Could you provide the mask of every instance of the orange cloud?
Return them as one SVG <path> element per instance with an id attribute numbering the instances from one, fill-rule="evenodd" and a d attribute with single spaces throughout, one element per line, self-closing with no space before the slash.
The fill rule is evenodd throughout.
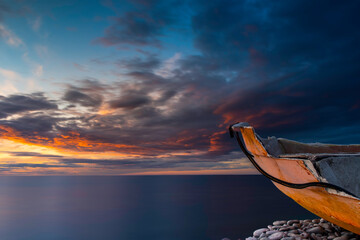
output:
<path id="1" fill-rule="evenodd" d="M 32 136 L 25 136 L 18 131 L 8 126 L 0 125 L 0 138 L 5 139 L 24 144 L 42 146 L 53 148 L 60 150 L 67 150 L 100 152 L 111 151 L 119 152 L 123 152 L 129 154 L 139 154 L 144 153 L 145 149 L 137 146 L 124 144 L 110 143 L 106 143 L 94 140 L 89 139 L 77 132 L 71 131 L 66 134 L 58 134 L 51 138 L 37 135 L 36 131 Z"/>
<path id="2" fill-rule="evenodd" d="M 288 109 L 275 106 L 256 106 L 252 108 L 248 109 L 240 110 L 235 107 L 237 102 L 241 103 L 240 102 L 240 98 L 233 97 L 215 109 L 214 114 L 221 115 L 223 119 L 223 123 L 218 126 L 225 127 L 231 124 L 238 122 L 246 122 L 250 123 L 253 127 L 260 128 L 265 126 L 268 128 L 284 125 L 294 124 L 301 121 L 303 119 L 297 118 L 293 118 L 289 117 L 299 112 L 301 109 L 293 108 L 295 109 Z M 276 121 L 269 121 L 268 116 L 276 116 Z M 248 106 L 251 106 L 250 102 Z"/>
<path id="3" fill-rule="evenodd" d="M 171 170 L 157 171 L 149 170 L 147 171 L 145 170 L 137 172 L 124 174 L 125 175 L 238 175 L 242 174 L 249 175 L 255 175 L 253 174 L 259 175 L 259 172 L 255 169 L 249 168 L 247 169 L 226 169 L 206 170 Z"/>
<path id="4" fill-rule="evenodd" d="M 211 152 L 226 151 L 228 147 L 226 145 L 222 139 L 223 137 L 227 132 L 225 131 L 214 132 L 210 137 L 210 144 L 209 151 Z"/>

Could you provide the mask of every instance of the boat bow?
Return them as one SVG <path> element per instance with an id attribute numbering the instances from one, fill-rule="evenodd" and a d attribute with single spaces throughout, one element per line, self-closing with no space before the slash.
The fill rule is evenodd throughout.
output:
<path id="1" fill-rule="evenodd" d="M 238 123 L 233 125 L 229 128 L 231 136 L 236 138 L 242 150 L 259 172 L 271 180 L 277 188 L 308 210 L 323 218 L 355 233 L 360 234 L 360 206 L 359 191 L 353 192 L 341 186 L 334 184 L 334 180 L 333 173 L 329 167 L 329 163 L 344 160 L 346 157 L 352 161 L 354 166 L 360 168 L 360 162 L 360 145 L 351 145 L 307 144 L 300 143 L 284 139 L 277 139 L 273 137 L 267 139 L 263 139 L 255 133 L 254 129 L 248 123 Z M 350 190 L 357 190 L 359 184 L 355 184 L 356 186 Z M 310 151 L 308 154 L 304 150 Z"/>

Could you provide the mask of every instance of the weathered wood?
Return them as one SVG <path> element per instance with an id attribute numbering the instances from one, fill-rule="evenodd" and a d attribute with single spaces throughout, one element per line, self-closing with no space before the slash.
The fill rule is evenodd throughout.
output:
<path id="1" fill-rule="evenodd" d="M 298 184 L 310 182 L 329 182 L 324 176 L 321 176 L 321 171 L 317 170 L 318 166 L 315 161 L 316 157 L 306 157 L 310 155 L 316 156 L 316 154 L 341 160 L 350 156 L 359 161 L 354 162 L 352 167 L 360 167 L 360 157 L 358 153 L 360 152 L 360 145 L 354 145 L 344 146 L 338 145 L 316 144 L 309 145 L 295 142 L 292 146 L 290 141 L 281 139 L 281 143 L 280 149 L 283 154 L 276 156 L 271 155 L 264 145 L 260 138 L 256 136 L 253 128 L 245 125 L 239 125 L 232 130 L 241 133 L 245 145 L 248 151 L 253 155 L 254 159 L 259 166 L 269 174 L 284 181 Z M 273 182 L 278 189 L 302 206 L 313 213 L 350 231 L 360 234 L 360 199 L 335 190 L 331 190 L 320 187 L 310 187 L 302 189 L 296 189 L 284 186 L 277 183 Z M 280 151 L 272 149 L 271 152 L 278 152 Z M 288 158 L 285 154 L 291 154 Z M 302 152 L 306 150 L 310 152 Z"/>

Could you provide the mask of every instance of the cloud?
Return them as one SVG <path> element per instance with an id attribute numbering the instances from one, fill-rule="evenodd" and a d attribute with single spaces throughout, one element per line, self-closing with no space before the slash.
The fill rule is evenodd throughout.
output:
<path id="1" fill-rule="evenodd" d="M 73 66 L 77 69 L 83 72 L 87 72 L 88 70 L 89 69 L 85 66 L 77 63 L 73 63 Z"/>
<path id="2" fill-rule="evenodd" d="M 37 64 L 34 68 L 33 72 L 36 77 L 41 77 L 43 74 L 43 66 L 39 64 Z"/>
<path id="3" fill-rule="evenodd" d="M 121 143 L 116 143 L 120 139 L 107 139 L 106 135 L 96 131 L 93 135 L 86 131 L 86 128 L 82 129 L 76 126 L 73 121 L 67 119 L 65 120 L 54 118 L 47 116 L 40 116 L 36 117 L 23 117 L 12 120 L 0 121 L 0 138 L 9 140 L 18 143 L 47 147 L 59 150 L 68 150 L 76 152 L 114 152 L 123 153 L 126 155 L 150 155 L 156 152 L 154 150 L 144 147 L 128 144 L 124 141 Z"/>
<path id="4" fill-rule="evenodd" d="M 60 158 L 63 156 L 61 155 L 47 154 L 43 154 L 35 152 L 6 152 L 8 153 L 12 155 L 12 156 L 25 157 L 31 157 L 36 156 L 34 157 L 51 158 Z"/>
<path id="5" fill-rule="evenodd" d="M 203 96 L 191 91 L 193 82 L 169 81 L 153 74 L 149 74 L 149 78 L 142 74 L 137 79 L 132 71 L 132 80 L 120 83 L 117 87 L 104 85 L 92 80 L 85 80 L 76 86 L 72 86 L 63 94 L 63 99 L 69 102 L 77 103 L 81 106 L 91 106 L 107 105 L 115 110 L 110 114 L 101 115 L 96 113 L 90 114 L 75 106 L 70 110 L 56 108 L 52 105 L 48 105 L 50 101 L 44 97 L 40 98 L 25 96 L 4 98 L 4 108 L 7 115 L 12 113 L 13 118 L 0 122 L 2 126 L 1 137 L 12 141 L 75 151 L 90 151 L 101 152 L 112 151 L 127 154 L 135 154 L 139 156 L 155 156 L 161 154 L 175 155 L 185 151 L 206 151 L 210 146 L 210 139 L 216 126 L 216 120 L 221 119 L 212 115 L 212 110 L 210 106 L 206 108 L 199 100 Z M 109 91 L 105 102 L 94 101 L 92 97 Z M 29 113 L 42 108 L 42 113 Z M 34 99 L 40 101 L 34 103 Z M 120 91 L 120 95 L 115 94 Z M 194 104 L 194 100 L 199 102 Z M 64 117 L 67 113 L 69 117 Z"/>
<path id="6" fill-rule="evenodd" d="M 23 45 L 23 41 L 15 34 L 7 28 L 2 24 L 0 22 L 0 38 L 4 39 L 8 45 L 16 47 Z"/>
<path id="7" fill-rule="evenodd" d="M 2 79 L 2 83 L 0 88 L 0 92 L 1 94 L 8 93 L 6 94 L 18 92 L 18 90 L 15 85 L 16 82 L 21 78 L 17 73 L 6 69 L 0 68 L 0 72 Z"/>
<path id="8" fill-rule="evenodd" d="M 113 109 L 114 108 L 133 109 L 138 107 L 143 106 L 150 102 L 149 98 L 141 94 L 139 94 L 135 92 L 136 93 L 128 93 L 122 96 L 118 99 L 110 101 L 110 105 Z"/>
<path id="9" fill-rule="evenodd" d="M 85 107 L 98 107 L 102 102 L 102 97 L 99 95 L 94 95 L 90 96 L 86 94 L 76 90 L 71 90 L 71 89 L 66 91 L 63 97 L 63 99 L 71 103 L 77 103 Z"/>
<path id="10" fill-rule="evenodd" d="M 107 88 L 109 88 L 109 86 L 105 84 L 100 82 L 99 80 L 92 78 L 85 78 L 87 79 L 82 79 L 78 81 L 76 81 L 76 86 L 74 85 L 69 85 L 69 88 L 75 89 L 76 90 L 85 92 L 90 93 L 95 93 L 102 92 L 106 91 Z"/>
<path id="11" fill-rule="evenodd" d="M 104 36 L 95 40 L 95 42 L 106 46 L 122 45 L 145 46 L 153 46 L 160 47 L 161 43 L 159 38 L 165 35 L 165 31 L 169 29 L 170 26 L 176 23 L 176 20 L 174 16 L 176 16 L 176 10 L 179 10 L 180 5 L 178 1 L 153 1 L 145 3 L 140 1 L 132 1 L 133 9 L 136 9 L 119 14 L 111 19 L 112 24 L 107 28 L 105 29 Z M 110 7 L 114 9 L 114 5 Z"/>
<path id="12" fill-rule="evenodd" d="M 42 65 L 30 61 L 24 53 L 23 58 L 29 65 L 31 69 L 31 76 L 24 76 L 24 75 L 12 70 L 0 68 L 0 94 L 4 95 L 15 94 L 21 92 L 25 92 L 30 93 L 35 91 L 39 91 L 41 89 L 41 85 L 37 84 L 37 80 L 43 75 L 44 70 Z"/>
<path id="13" fill-rule="evenodd" d="M 29 163 L 25 162 L 13 163 L 6 163 L 0 164 L 0 171 L 5 172 L 13 172 L 19 174 L 19 169 L 23 169 L 23 173 L 42 174 L 66 174 L 66 172 L 59 172 L 57 169 L 61 168 L 76 169 L 75 171 L 87 171 L 88 173 L 99 174 L 99 171 L 104 174 L 105 172 L 110 173 L 123 173 L 155 171 L 159 170 L 162 171 L 186 171 L 190 169 L 197 171 L 231 170 L 252 169 L 251 164 L 239 155 L 239 153 L 231 153 L 222 158 L 214 158 L 210 160 L 193 158 L 188 156 L 183 156 L 161 159 L 157 158 L 129 159 L 103 159 L 81 158 L 76 158 L 60 157 L 52 158 L 51 163 Z M 19 154 L 14 153 L 15 156 L 36 156 L 36 154 L 30 153 L 29 154 L 20 152 Z M 46 172 L 42 171 L 38 172 L 34 169 L 55 169 L 51 172 Z"/>
<path id="14" fill-rule="evenodd" d="M 90 108 L 87 110 L 97 111 L 100 106 L 102 105 L 103 101 L 103 96 L 109 94 L 108 90 L 109 86 L 105 84 L 99 82 L 98 80 L 89 78 L 90 79 L 83 79 L 79 81 L 75 84 L 68 84 L 66 90 L 63 94 L 62 99 L 71 104 L 70 106 L 74 108 L 77 103 L 80 106 L 86 107 Z"/>
<path id="15" fill-rule="evenodd" d="M 11 95 L 7 97 L 0 96 L 0 109 L 1 117 L 4 118 L 12 114 L 27 112 L 32 111 L 44 110 L 57 109 L 57 105 L 53 101 L 49 100 L 41 93 L 32 93 L 34 94 L 20 95 L 22 94 Z"/>
<path id="16" fill-rule="evenodd" d="M 119 67 L 123 68 L 128 71 L 151 71 L 159 67 L 161 63 L 161 61 L 154 55 L 150 55 L 145 59 L 143 59 L 139 57 L 137 57 L 130 59 L 123 59 L 118 61 L 117 64 Z"/>
<path id="17" fill-rule="evenodd" d="M 0 5 L 0 21 L 3 20 L 4 15 L 6 15 L 6 14 L 11 12 L 11 10 L 8 5 L 4 4 L 6 3 L 1 2 Z"/>
<path id="18" fill-rule="evenodd" d="M 161 67 L 162 68 L 157 69 L 155 73 L 158 75 L 163 76 L 161 77 L 167 78 L 172 76 L 172 72 L 177 68 L 177 63 L 180 58 L 181 60 L 182 54 L 180 53 L 176 53 L 175 55 L 165 61 L 164 62 Z"/>
<path id="19" fill-rule="evenodd" d="M 68 164 L 72 165 L 77 164 L 90 164 L 94 166 L 102 167 L 117 168 L 124 170 L 129 169 L 180 169 L 188 167 L 195 169 L 237 169 L 252 168 L 251 163 L 244 159 L 242 154 L 238 152 L 233 154 L 233 152 L 221 157 L 215 157 L 211 159 L 201 159 L 195 158 L 191 156 L 177 156 L 169 158 L 164 158 L 160 159 L 155 157 L 156 158 L 130 159 L 102 159 L 76 158 L 65 158 L 59 159 L 59 163 L 64 164 Z"/>
<path id="20" fill-rule="evenodd" d="M 13 164 L 0 164 L 0 169 L 4 171 L 4 170 L 8 171 L 12 169 L 23 168 L 64 168 L 68 167 L 75 168 L 80 166 L 72 165 L 63 165 L 47 164 L 43 164 L 25 163 L 15 163 Z"/>
<path id="21" fill-rule="evenodd" d="M 42 58 L 46 57 L 49 53 L 49 50 L 47 46 L 45 45 L 41 45 L 39 44 L 34 47 L 34 48 L 38 56 Z"/>
<path id="22" fill-rule="evenodd" d="M 37 16 L 36 18 L 29 20 L 29 23 L 34 32 L 40 31 L 39 30 L 42 24 L 42 18 L 41 16 Z"/>
<path id="23" fill-rule="evenodd" d="M 229 142 L 225 130 L 227 125 L 239 121 L 248 121 L 264 134 L 288 136 L 308 141 L 301 133 L 319 130 L 342 124 L 348 124 L 355 127 L 358 113 L 356 109 L 357 95 L 355 91 L 357 84 L 355 80 L 359 74 L 357 63 L 360 55 L 353 45 L 359 38 L 359 34 L 355 33 L 354 19 L 358 18 L 354 7 L 357 3 L 353 1 L 350 5 L 338 3 L 328 5 L 323 2 L 312 4 L 305 4 L 299 1 L 293 5 L 286 2 L 276 3 L 262 3 L 251 1 L 235 3 L 228 1 L 216 1 L 199 7 L 192 18 L 192 25 L 195 36 L 194 44 L 202 52 L 198 55 L 184 56 L 176 59 L 176 67 L 169 68 L 168 74 L 163 74 L 157 69 L 133 65 L 125 76 L 132 80 L 120 86 L 121 90 L 120 104 L 125 103 L 125 99 L 134 99 L 122 121 L 137 123 L 136 116 L 140 116 L 143 125 L 163 130 L 158 126 L 167 126 L 174 139 L 181 138 L 185 139 L 177 146 L 185 149 L 190 146 L 201 149 L 221 150 L 225 153 L 237 147 Z M 338 27 L 332 28 L 322 19 L 330 19 Z M 346 15 L 336 15 L 337 9 L 343 9 Z M 178 132 L 172 132 L 171 126 L 178 126 Z M 341 113 L 341 117 L 333 118 L 336 113 Z M 201 137 L 193 137 L 202 131 Z M 319 136 L 319 140 L 327 138 Z M 303 12 L 310 13 L 305 16 Z"/>
<path id="24" fill-rule="evenodd" d="M 290 2 L 282 1 L 277 3 L 249 1 L 233 4 L 229 2 L 216 1 L 196 13 L 191 20 L 195 36 L 195 46 L 202 52 L 201 56 L 184 59 L 183 67 L 193 68 L 200 72 L 208 71 L 207 75 L 212 76 L 217 75 L 224 80 L 221 87 L 225 94 L 220 94 L 220 100 L 213 112 L 223 117 L 225 125 L 239 121 L 247 121 L 256 126 L 262 134 L 279 134 L 309 141 L 301 132 L 318 131 L 320 140 L 323 129 L 330 129 L 343 124 L 355 127 L 359 112 L 351 108 L 358 97 L 353 90 L 358 85 L 355 80 L 359 75 L 358 67 L 359 51 L 354 49 L 354 43 L 359 40 L 360 35 L 354 32 L 355 24 L 360 19 L 353 7 L 359 4 L 354 1 L 348 4 L 320 1 L 310 4 L 300 1 Z"/>
<path id="25" fill-rule="evenodd" d="M 43 141 L 45 142 L 49 139 L 48 136 L 53 129 L 57 122 L 59 120 L 48 115 L 43 115 L 40 113 L 36 113 L 34 114 L 30 114 L 19 117 L 15 119 L 7 120 L 0 120 L 0 125 L 1 123 L 0 129 L 4 130 L 1 133 L 3 137 L 8 136 L 12 136 L 19 139 L 22 137 L 26 138 L 28 136 L 35 138 L 35 140 L 39 142 Z M 18 134 L 18 136 L 15 135 Z"/>
<path id="26" fill-rule="evenodd" d="M 170 31 L 168 27 L 186 23 L 172 17 L 173 11 L 165 12 L 170 6 L 168 2 L 157 3 L 136 1 L 129 12 L 119 12 L 98 42 L 104 45 L 146 47 L 138 52 L 142 55 L 123 58 L 110 63 L 117 67 L 114 77 L 119 81 L 109 84 L 92 78 L 75 81 L 67 86 L 59 99 L 33 95 L 11 95 L 0 99 L 0 111 L 4 119 L 0 123 L 0 136 L 4 139 L 22 143 L 44 146 L 63 152 L 86 154 L 118 154 L 120 159 L 104 158 L 100 160 L 83 157 L 58 157 L 59 164 L 92 165 L 97 168 L 112 169 L 161 168 L 192 169 L 249 168 L 235 142 L 230 139 L 226 130 L 230 124 L 240 121 L 246 121 L 253 125 L 261 136 L 272 135 L 307 141 L 326 141 L 344 143 L 360 141 L 360 130 L 357 120 L 360 115 L 360 102 L 358 98 L 360 51 L 357 46 L 360 39 L 356 24 L 360 20 L 357 11 L 359 3 L 355 1 L 347 3 L 320 1 L 308 3 L 301 1 L 260 2 L 256 1 L 214 1 L 195 4 L 187 2 L 188 7 L 192 8 L 190 20 L 197 54 L 175 53 L 170 59 L 162 59 L 158 48 L 146 48 L 161 45 L 162 36 Z M 19 155 L 27 156 L 19 150 Z M 11 72 L 5 72 L 10 78 Z M 107 64 L 112 60 L 105 59 Z M 34 157 L 47 158 L 40 155 Z"/>

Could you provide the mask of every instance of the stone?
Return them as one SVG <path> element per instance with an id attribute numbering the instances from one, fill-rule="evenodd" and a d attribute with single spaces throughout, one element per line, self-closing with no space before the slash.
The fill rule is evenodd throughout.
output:
<path id="1" fill-rule="evenodd" d="M 348 235 L 342 235 L 342 236 L 334 238 L 333 240 L 348 240 L 349 239 Z"/>
<path id="2" fill-rule="evenodd" d="M 342 237 L 343 235 L 347 235 L 349 238 L 356 235 L 354 234 L 356 233 L 353 233 L 348 231 L 345 231 L 341 232 Z"/>
<path id="3" fill-rule="evenodd" d="M 304 220 L 273 221 L 273 225 L 269 225 L 268 228 L 261 228 L 254 231 L 254 237 L 245 238 L 248 240 L 302 240 L 306 239 L 313 240 L 360 240 L 359 236 L 336 225 L 323 219 L 308 219 Z"/>
<path id="4" fill-rule="evenodd" d="M 299 223 L 299 220 L 289 220 L 288 222 L 287 220 L 287 225 L 289 225 L 289 226 L 295 223 Z"/>
<path id="5" fill-rule="evenodd" d="M 276 230 L 284 226 L 280 225 L 275 225 L 277 226 L 273 226 L 272 229 Z"/>
<path id="6" fill-rule="evenodd" d="M 286 221 L 282 220 L 280 221 L 274 221 L 273 224 L 274 226 L 278 226 L 281 225 L 286 224 Z"/>
<path id="7" fill-rule="evenodd" d="M 319 240 L 315 233 L 311 233 L 310 235 L 311 239 L 315 240 Z"/>
<path id="8" fill-rule="evenodd" d="M 269 239 L 270 240 L 280 240 L 284 235 L 284 233 L 280 232 L 276 232 L 272 234 L 268 237 Z"/>
<path id="9" fill-rule="evenodd" d="M 308 238 L 309 236 L 309 234 L 304 232 L 299 235 L 303 238 Z"/>
<path id="10" fill-rule="evenodd" d="M 258 237 L 263 233 L 267 231 L 269 231 L 269 229 L 267 228 L 260 228 L 262 229 L 258 229 L 253 232 L 253 236 L 256 237 Z"/>
<path id="11" fill-rule="evenodd" d="M 326 223 L 321 222 L 323 223 L 319 223 L 319 226 L 323 227 L 325 229 L 330 229 L 330 227 L 331 229 L 330 224 Z"/>
<path id="12" fill-rule="evenodd" d="M 293 237 L 300 236 L 298 234 L 292 233 L 289 232 L 287 235 Z"/>
<path id="13" fill-rule="evenodd" d="M 308 233 L 323 233 L 324 229 L 319 226 L 315 226 L 317 227 L 313 227 L 307 230 Z"/>
<path id="14" fill-rule="evenodd" d="M 271 231 L 267 231 L 266 234 L 268 236 L 279 231 L 275 230 L 269 230 Z"/>
<path id="15" fill-rule="evenodd" d="M 296 223 L 291 226 L 294 226 L 295 228 L 299 228 L 301 225 L 297 223 Z"/>
<path id="16" fill-rule="evenodd" d="M 278 229 L 280 230 L 278 231 L 287 231 L 291 229 L 288 227 L 282 227 Z"/>

